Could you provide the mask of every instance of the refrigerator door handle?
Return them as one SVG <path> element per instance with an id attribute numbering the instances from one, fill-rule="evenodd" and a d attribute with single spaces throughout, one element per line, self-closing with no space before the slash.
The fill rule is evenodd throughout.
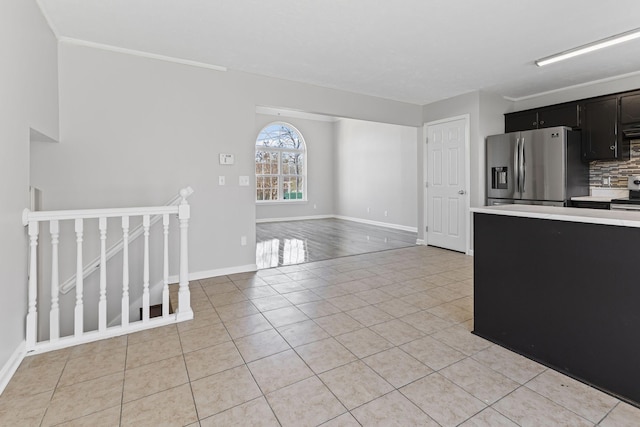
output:
<path id="1" fill-rule="evenodd" d="M 520 157 L 519 146 L 520 148 L 520 139 L 521 138 L 517 137 L 516 142 L 516 146 L 514 152 L 514 169 L 513 167 L 514 173 L 515 183 L 516 189 L 515 187 L 516 192 L 520 192 L 520 175 L 519 171 Z"/>
<path id="2" fill-rule="evenodd" d="M 520 187 L 522 194 L 525 190 L 525 181 L 526 177 L 525 173 L 526 169 L 525 152 L 525 139 L 526 138 L 522 137 L 520 145 L 521 152 L 520 157 L 520 162 L 519 170 L 521 181 Z"/>

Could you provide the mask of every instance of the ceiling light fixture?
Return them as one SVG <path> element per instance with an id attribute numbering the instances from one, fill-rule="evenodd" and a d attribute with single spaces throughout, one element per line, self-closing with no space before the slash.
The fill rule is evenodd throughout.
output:
<path id="1" fill-rule="evenodd" d="M 638 38 L 640 38 L 640 28 L 639 28 L 616 35 L 591 43 L 540 59 L 535 61 L 536 65 L 540 67 L 560 61 L 608 47 Z"/>

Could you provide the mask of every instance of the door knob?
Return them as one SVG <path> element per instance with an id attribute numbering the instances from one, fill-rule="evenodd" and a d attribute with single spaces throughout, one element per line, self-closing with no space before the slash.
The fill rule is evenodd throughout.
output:
<path id="1" fill-rule="evenodd" d="M 460 190 L 459 189 L 458 194 L 463 195 L 466 193 L 464 190 Z"/>

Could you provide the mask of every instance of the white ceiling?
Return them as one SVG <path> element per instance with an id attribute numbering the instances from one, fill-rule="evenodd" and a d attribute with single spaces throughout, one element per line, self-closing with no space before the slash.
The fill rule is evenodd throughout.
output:
<path id="1" fill-rule="evenodd" d="M 229 69 L 270 76 L 422 105 L 474 90 L 483 89 L 517 99 L 562 88 L 640 71 L 640 39 L 571 60 L 541 68 L 534 66 L 534 60 L 640 26 L 640 0 L 618 0 L 611 2 L 592 0 L 261 0 L 37 0 L 57 36 L 75 39 L 225 67 Z"/>

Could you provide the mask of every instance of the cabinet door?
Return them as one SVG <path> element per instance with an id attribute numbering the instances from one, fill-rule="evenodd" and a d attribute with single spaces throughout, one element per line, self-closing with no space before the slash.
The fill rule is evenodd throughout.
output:
<path id="1" fill-rule="evenodd" d="M 543 128 L 561 126 L 567 126 L 572 128 L 576 128 L 580 127 L 580 109 L 578 103 L 572 103 L 570 104 L 566 104 L 540 109 L 538 112 L 538 127 Z"/>
<path id="2" fill-rule="evenodd" d="M 640 92 L 636 92 L 628 95 L 621 96 L 620 101 L 620 121 L 622 125 L 629 124 L 640 123 Z"/>
<path id="3" fill-rule="evenodd" d="M 606 160 L 617 159 L 619 155 L 618 151 L 617 134 L 617 98 L 612 97 L 585 102 L 584 107 L 584 122 L 582 127 L 583 149 L 582 155 L 584 160 Z"/>
<path id="4" fill-rule="evenodd" d="M 537 129 L 538 123 L 537 111 L 533 110 L 529 110 L 527 111 L 517 112 L 513 113 L 505 114 L 505 133 L 527 130 Z"/>

